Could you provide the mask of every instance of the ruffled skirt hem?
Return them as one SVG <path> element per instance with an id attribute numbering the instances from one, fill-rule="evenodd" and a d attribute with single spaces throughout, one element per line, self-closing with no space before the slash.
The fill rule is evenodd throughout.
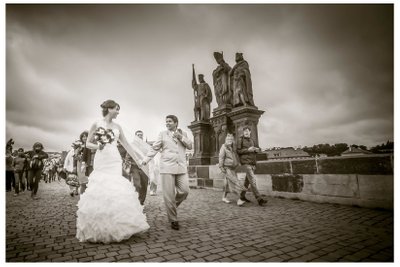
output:
<path id="1" fill-rule="evenodd" d="M 141 233 L 149 229 L 146 216 L 143 212 L 143 206 L 141 206 L 138 199 L 138 195 L 131 183 L 121 175 L 108 174 L 101 172 L 93 171 L 89 178 L 86 191 L 82 194 L 78 203 L 77 220 L 77 231 L 76 238 L 81 242 L 100 242 L 104 243 L 119 242 L 130 237 L 135 234 Z"/>

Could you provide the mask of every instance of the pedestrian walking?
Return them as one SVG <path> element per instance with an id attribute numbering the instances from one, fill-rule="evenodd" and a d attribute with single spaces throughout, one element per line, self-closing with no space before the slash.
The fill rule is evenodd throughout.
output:
<path id="1" fill-rule="evenodd" d="M 37 142 L 33 145 L 33 149 L 32 151 L 28 151 L 27 155 L 28 155 L 30 162 L 30 166 L 29 177 L 28 177 L 31 187 L 32 191 L 31 192 L 31 196 L 33 199 L 37 199 L 37 194 L 39 186 L 39 183 L 41 178 L 44 165 L 43 160 L 48 158 L 48 154 L 42 150 L 44 149 L 44 148 L 42 144 L 38 142 Z"/>
<path id="2" fill-rule="evenodd" d="M 129 177 L 132 181 L 138 194 L 139 200 L 141 205 L 145 205 L 144 204 L 146 198 L 149 181 L 149 178 L 144 172 L 132 158 L 129 154 L 125 152 L 124 165 L 126 168 Z M 135 136 L 143 140 L 143 131 L 139 130 L 135 132 Z"/>
<path id="3" fill-rule="evenodd" d="M 88 181 L 88 177 L 90 173 L 93 169 L 88 172 L 87 173 L 87 168 L 91 166 L 89 166 L 90 161 L 91 151 L 90 149 L 86 147 L 86 144 L 88 135 L 88 131 L 85 131 L 80 134 L 79 140 L 80 142 L 80 146 L 75 147 L 75 156 L 77 168 L 77 173 L 79 181 L 80 187 L 80 194 L 84 193 L 86 189 Z M 89 162 L 88 164 L 86 163 Z"/>
<path id="4" fill-rule="evenodd" d="M 68 153 L 65 159 L 64 164 L 64 169 L 66 173 L 66 183 L 69 187 L 70 191 L 70 196 L 73 197 L 78 194 L 79 182 L 78 178 L 77 173 L 76 161 L 74 157 L 75 155 L 75 148 L 76 144 L 74 142 L 73 147 Z"/>
<path id="5" fill-rule="evenodd" d="M 13 161 L 14 159 L 12 155 L 11 151 L 7 151 L 6 152 L 5 170 L 6 172 L 6 192 L 10 192 L 12 189 L 12 181 L 14 178 L 14 174 Z"/>
<path id="6" fill-rule="evenodd" d="M 240 163 L 245 166 L 246 172 L 246 176 L 244 186 L 246 188 L 250 187 L 259 205 L 262 206 L 266 204 L 267 200 L 263 199 L 260 194 L 258 190 L 256 182 L 256 178 L 254 172 L 256 168 L 256 152 L 262 152 L 260 148 L 255 146 L 254 142 L 251 138 L 251 130 L 249 126 L 245 126 L 243 129 L 243 136 L 241 136 L 238 142 L 237 148 L 237 152 L 240 158 Z M 245 196 L 247 192 L 243 190 L 241 193 L 241 200 L 248 202 L 250 202 Z"/>
<path id="7" fill-rule="evenodd" d="M 13 162 L 15 181 L 15 188 L 14 186 L 15 192 L 14 196 L 18 196 L 20 192 L 20 190 L 25 191 L 24 171 L 24 169 L 26 165 L 26 160 L 23 148 L 19 148 L 17 157 L 16 157 Z"/>
<path id="8" fill-rule="evenodd" d="M 178 231 L 180 228 L 178 220 L 177 211 L 178 206 L 186 199 L 189 193 L 189 185 L 186 158 L 186 149 L 192 149 L 192 141 L 187 136 L 187 134 L 178 128 L 178 118 L 174 115 L 168 115 L 166 118 L 166 124 L 167 130 L 160 133 L 157 139 L 153 144 L 151 149 L 147 154 L 146 158 L 142 162 L 142 166 L 146 165 L 159 151 L 161 154 L 160 165 L 160 172 L 162 183 L 164 203 L 167 211 L 168 220 L 171 224 L 171 228 Z"/>
<path id="9" fill-rule="evenodd" d="M 246 202 L 242 200 L 241 201 L 240 196 L 241 192 L 246 190 L 240 183 L 237 176 L 236 169 L 239 164 L 238 159 L 234 145 L 234 136 L 228 133 L 225 140 L 225 143 L 221 146 L 219 154 L 219 167 L 221 171 L 224 175 L 224 188 L 223 192 L 222 201 L 226 203 L 231 203 L 227 198 L 229 192 L 235 193 L 238 196 L 237 205 L 241 206 Z"/>

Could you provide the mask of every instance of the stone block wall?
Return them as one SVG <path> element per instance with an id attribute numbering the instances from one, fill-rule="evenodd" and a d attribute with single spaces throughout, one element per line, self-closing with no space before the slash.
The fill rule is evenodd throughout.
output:
<path id="1" fill-rule="evenodd" d="M 258 161 L 256 171 L 257 184 L 261 193 L 273 197 L 282 197 L 324 203 L 333 203 L 353 205 L 364 207 L 393 209 L 393 155 L 386 154 L 384 155 L 370 155 L 354 157 L 332 157 L 316 159 L 289 160 L 283 161 Z M 196 187 L 222 190 L 224 178 L 217 165 L 188 167 L 191 186 Z M 245 178 L 244 167 L 240 166 L 237 170 L 238 176 L 242 182 Z"/>

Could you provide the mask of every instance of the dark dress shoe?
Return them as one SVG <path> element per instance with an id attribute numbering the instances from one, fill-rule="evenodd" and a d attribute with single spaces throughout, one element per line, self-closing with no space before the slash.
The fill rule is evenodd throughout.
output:
<path id="1" fill-rule="evenodd" d="M 260 206 L 264 206 L 268 201 L 264 199 L 260 199 L 258 202 L 258 203 Z"/>
<path id="2" fill-rule="evenodd" d="M 179 223 L 177 221 L 173 221 L 172 223 L 171 221 L 171 228 L 175 230 L 179 230 Z"/>
<path id="3" fill-rule="evenodd" d="M 252 201 L 249 200 L 245 197 L 244 197 L 239 198 L 243 201 L 251 203 L 250 202 Z"/>

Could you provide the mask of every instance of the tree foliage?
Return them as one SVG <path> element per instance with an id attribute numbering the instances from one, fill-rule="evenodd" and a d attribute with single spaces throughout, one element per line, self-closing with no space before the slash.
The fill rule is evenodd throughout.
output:
<path id="1" fill-rule="evenodd" d="M 310 154 L 312 156 L 320 156 L 321 154 L 325 154 L 328 156 L 337 156 L 341 155 L 342 152 L 346 151 L 349 147 L 347 144 L 343 143 L 333 144 L 335 145 L 325 144 L 321 144 L 315 145 L 311 147 L 304 147 L 303 150 Z"/>
<path id="2" fill-rule="evenodd" d="M 382 143 L 381 145 L 377 145 L 377 146 L 371 148 L 370 151 L 374 153 L 384 153 L 388 151 L 386 150 L 393 150 L 394 148 L 394 142 L 390 141 L 387 141 L 386 144 Z"/>
<path id="3" fill-rule="evenodd" d="M 321 144 L 313 145 L 312 147 L 308 147 L 306 146 L 301 149 L 313 157 L 318 156 L 324 154 L 328 156 L 339 156 L 345 151 L 349 149 L 349 145 L 345 143 L 338 143 L 333 145 L 327 144 Z M 387 153 L 387 151 L 394 148 L 394 142 L 390 141 L 387 141 L 386 144 L 382 143 L 381 145 L 378 145 L 369 149 L 364 145 L 362 145 L 352 144 L 350 147 L 358 148 L 363 150 L 370 151 L 374 153 Z M 284 148 L 282 147 L 275 147 L 271 149 L 274 150 L 278 150 Z"/>

